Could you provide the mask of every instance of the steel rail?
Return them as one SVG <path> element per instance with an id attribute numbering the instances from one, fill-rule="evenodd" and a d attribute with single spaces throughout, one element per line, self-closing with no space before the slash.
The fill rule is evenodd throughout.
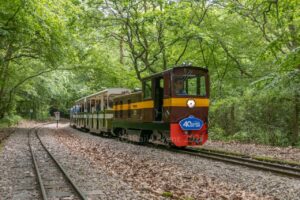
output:
<path id="1" fill-rule="evenodd" d="M 253 168 L 272 172 L 288 176 L 295 178 L 300 178 L 300 173 L 299 169 L 282 165 L 265 162 L 261 161 L 248 159 L 244 158 L 231 156 L 224 154 L 219 154 L 208 152 L 203 152 L 196 150 L 191 149 L 187 148 L 189 149 L 172 149 L 172 151 L 200 157 L 216 160 L 229 163 L 234 164 L 240 165 Z"/>
<path id="2" fill-rule="evenodd" d="M 254 158 L 245 158 L 244 155 L 232 155 L 226 154 L 226 152 L 223 153 L 212 150 L 202 149 L 187 148 L 189 149 L 189 151 L 199 152 L 217 156 L 220 156 L 232 159 L 239 160 L 256 164 L 260 164 L 271 167 L 279 168 L 285 170 L 287 170 L 296 171 L 300 173 L 300 166 L 298 165 L 293 165 L 293 167 L 288 164 L 279 164 L 274 162 L 262 161 L 258 160 Z"/>
<path id="3" fill-rule="evenodd" d="M 72 186 L 78 194 L 82 200 L 88 200 L 88 199 L 85 195 L 76 184 L 72 180 L 66 171 L 63 167 L 52 154 L 46 147 L 42 141 L 38 133 L 38 130 L 35 130 L 35 133 L 38 139 L 45 150 L 48 154 L 53 160 L 59 168 L 66 178 L 67 180 Z"/>
<path id="4" fill-rule="evenodd" d="M 243 155 L 241 157 L 235 156 L 231 156 L 227 154 L 215 153 L 207 151 L 196 150 L 192 148 L 183 148 L 183 149 L 171 147 L 166 145 L 150 143 L 144 144 L 138 143 L 140 142 L 130 141 L 131 140 L 116 138 L 120 140 L 119 141 L 136 145 L 142 145 L 150 148 L 154 148 L 173 152 L 190 155 L 219 161 L 237 165 L 240 165 L 261 170 L 268 171 L 279 174 L 284 175 L 295 178 L 300 178 L 300 169 L 298 168 L 292 167 L 285 165 L 277 164 L 269 162 L 250 159 L 244 158 Z M 98 136 L 103 137 L 103 136 L 97 134 L 96 136 Z M 117 139 L 114 137 L 110 138 L 113 139 Z"/>
<path id="5" fill-rule="evenodd" d="M 3 141 L 4 143 L 4 139 L 5 141 L 9 136 L 10 138 L 10 134 L 11 135 L 17 131 L 14 129 L 10 131 L 9 134 L 2 138 L 0 136 L 0 145 Z"/>
<path id="6" fill-rule="evenodd" d="M 201 152 L 201 150 L 200 150 L 192 148 L 185 148 L 181 149 L 176 147 L 172 147 L 160 144 L 157 144 L 149 143 L 143 146 L 145 146 L 151 148 L 155 148 L 168 151 L 184 154 L 210 159 L 237 165 L 247 166 L 246 167 L 258 169 L 275 173 L 288 176 L 295 178 L 300 178 L 300 169 L 284 165 L 276 164 L 268 162 L 255 160 L 236 156 L 231 156 L 226 154 L 207 152 L 209 151 Z M 127 140 L 121 140 L 121 142 L 124 142 L 133 144 L 138 145 L 142 145 L 138 142 L 135 142 Z"/>
<path id="7" fill-rule="evenodd" d="M 32 146 L 30 138 L 31 133 L 35 128 L 35 134 L 40 142 L 42 146 L 46 152 L 51 158 L 55 163 L 66 178 L 66 179 L 71 185 L 75 191 L 79 195 L 80 199 L 84 200 L 88 200 L 88 199 L 75 183 L 71 180 L 70 176 L 66 173 L 66 171 L 59 163 L 51 153 L 45 146 L 38 134 L 38 128 L 42 128 L 40 127 L 47 124 L 51 124 L 50 123 L 46 123 L 40 126 L 36 126 L 32 128 L 28 131 L 28 143 L 30 150 L 34 166 L 37 176 L 41 191 L 43 200 L 47 200 L 48 199 L 46 193 L 46 192 L 41 175 L 34 152 L 32 148 Z"/>
<path id="8" fill-rule="evenodd" d="M 28 133 L 28 143 L 30 150 L 30 151 L 32 158 L 35 170 L 38 178 L 38 182 L 41 190 L 43 200 L 47 200 L 47 197 L 45 189 L 41 176 L 37 163 L 35 155 L 32 148 L 30 137 L 30 132 L 33 130 L 29 130 Z"/>

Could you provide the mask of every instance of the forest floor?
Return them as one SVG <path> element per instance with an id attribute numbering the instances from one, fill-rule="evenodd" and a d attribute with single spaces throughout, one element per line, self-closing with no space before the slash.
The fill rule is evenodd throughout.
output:
<path id="1" fill-rule="evenodd" d="M 300 180 L 281 176 L 275 174 L 220 162 L 195 157 L 147 147 L 125 143 L 112 139 L 99 137 L 70 128 L 68 123 L 60 123 L 58 130 L 54 123 L 43 126 L 39 132 L 47 147 L 59 160 L 88 196 L 92 199 L 180 199 L 184 200 L 201 199 L 300 199 Z M 19 123 L 14 133 L 2 142 L 2 149 L 0 153 L 0 199 L 15 199 L 21 195 L 23 199 L 31 199 L 38 196 L 38 190 L 35 185 L 34 174 L 29 164 L 30 160 L 26 136 L 29 128 L 42 124 L 29 121 Z M 299 160 L 299 155 L 296 149 L 269 147 L 232 143 L 210 142 L 204 147 L 235 151 L 240 153 L 251 152 L 256 155 L 272 156 L 272 151 L 276 154 L 281 155 L 286 154 L 285 158 L 289 159 L 294 156 Z M 26 180 L 33 184 L 31 188 L 22 187 L 21 174 L 15 170 L 24 171 Z M 18 166 L 23 166 L 19 170 Z M 29 168 L 24 170 L 24 166 Z"/>

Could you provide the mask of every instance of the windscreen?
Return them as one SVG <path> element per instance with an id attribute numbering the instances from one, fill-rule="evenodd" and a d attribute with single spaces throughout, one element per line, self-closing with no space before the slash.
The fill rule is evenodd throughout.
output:
<path id="1" fill-rule="evenodd" d="M 176 96 L 206 96 L 206 85 L 205 76 L 203 75 L 184 75 L 182 76 L 174 76 L 173 89 L 174 92 Z"/>

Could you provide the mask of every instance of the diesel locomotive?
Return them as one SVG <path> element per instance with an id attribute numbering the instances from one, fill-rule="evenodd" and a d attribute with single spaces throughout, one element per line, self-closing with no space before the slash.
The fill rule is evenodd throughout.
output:
<path id="1" fill-rule="evenodd" d="M 209 77 L 208 70 L 204 68 L 193 66 L 181 66 L 169 69 L 142 79 L 142 90 L 136 90 L 132 91 L 125 88 L 110 88 L 77 100 L 71 111 L 71 126 L 78 128 L 83 128 L 91 132 L 101 134 L 111 134 L 117 137 L 124 138 L 142 143 L 148 142 L 172 145 L 179 147 L 202 145 L 208 140 L 208 119 L 209 97 Z"/>

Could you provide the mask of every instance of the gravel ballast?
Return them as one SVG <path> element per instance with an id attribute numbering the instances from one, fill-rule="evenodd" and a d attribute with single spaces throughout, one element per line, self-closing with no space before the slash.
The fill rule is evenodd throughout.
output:
<path id="1" fill-rule="evenodd" d="M 120 199 L 161 199 L 161 197 L 154 193 L 150 193 L 147 191 L 137 190 L 133 188 L 118 177 L 114 177 L 112 173 L 108 173 L 98 166 L 88 158 L 77 154 L 73 152 L 69 149 L 65 147 L 63 143 L 58 143 L 52 135 L 53 130 L 45 130 L 40 131 L 40 135 L 43 142 L 53 155 L 62 165 L 70 176 L 71 178 L 86 195 L 91 199 L 113 199 L 111 200 Z"/>
<path id="2" fill-rule="evenodd" d="M 202 148 L 209 149 L 225 151 L 236 153 L 244 154 L 246 155 L 260 157 L 264 158 L 268 158 L 285 161 L 289 161 L 296 162 L 300 164 L 300 148 L 292 147 L 278 147 L 270 146 L 255 144 L 245 144 L 237 142 L 232 142 L 212 141 L 208 141 Z"/>
<path id="3" fill-rule="evenodd" d="M 300 180 L 285 177 L 266 172 L 229 164 L 147 147 L 125 143 L 114 139 L 102 138 L 70 128 L 67 124 L 59 124 L 59 130 L 53 124 L 39 130 L 41 138 L 45 144 L 66 170 L 70 176 L 87 195 L 91 199 L 180 199 L 184 200 L 203 199 L 300 199 Z M 4 142 L 0 156 L 0 199 L 40 199 L 39 193 L 27 142 L 27 134 L 28 128 L 19 129 Z"/>
<path id="4" fill-rule="evenodd" d="M 41 197 L 38 188 L 38 184 L 35 175 L 29 147 L 28 142 L 27 129 L 19 128 L 5 141 L 0 152 L 0 190 L 0 199 L 16 199 L 25 200 L 40 199 Z"/>
<path id="5" fill-rule="evenodd" d="M 2 142 L 11 134 L 15 131 L 14 129 L 6 128 L 4 129 L 0 129 L 0 146 Z"/>
<path id="6" fill-rule="evenodd" d="M 192 156 L 177 154 L 161 150 L 125 143 L 110 139 L 101 138 L 69 128 L 64 128 L 63 130 L 59 130 L 55 135 L 56 140 L 70 149 L 73 153 L 80 154 L 89 159 L 104 170 L 121 178 L 133 186 L 142 190 L 146 189 L 162 195 L 169 194 L 179 198 L 206 199 L 298 199 L 300 196 L 300 181 L 290 178 L 279 176 L 266 172 L 204 159 L 196 158 Z"/>

